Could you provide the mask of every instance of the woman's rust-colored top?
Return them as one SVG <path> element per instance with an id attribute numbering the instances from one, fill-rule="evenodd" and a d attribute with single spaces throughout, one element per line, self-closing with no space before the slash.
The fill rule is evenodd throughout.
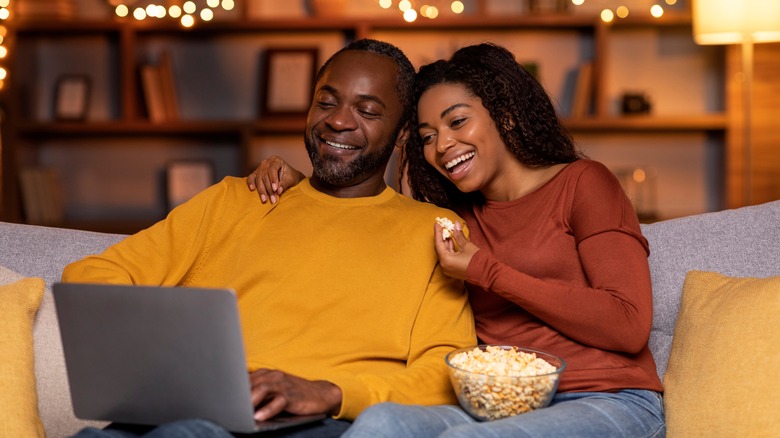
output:
<path id="1" fill-rule="evenodd" d="M 652 320 L 652 299 L 647 240 L 642 236 L 636 213 L 615 176 L 603 165 L 595 161 L 582 159 L 568 165 L 549 181 L 522 198 L 506 202 L 490 202 L 461 213 L 469 228 L 471 241 L 480 247 L 468 266 L 466 279 L 480 342 L 495 344 L 508 344 L 543 350 L 564 358 L 567 363 L 558 391 L 616 391 L 622 389 L 638 389 L 663 390 L 648 344 Z"/>

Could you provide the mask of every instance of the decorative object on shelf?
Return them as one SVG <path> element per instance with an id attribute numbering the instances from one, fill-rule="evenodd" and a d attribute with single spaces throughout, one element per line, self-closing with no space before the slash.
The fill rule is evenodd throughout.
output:
<path id="1" fill-rule="evenodd" d="M 195 160 L 177 160 L 168 164 L 166 171 L 166 179 L 167 183 L 166 192 L 166 197 L 169 211 L 187 201 L 197 194 L 215 183 L 215 176 L 214 165 L 210 160 L 202 159 Z"/>
<path id="2" fill-rule="evenodd" d="M 280 116 L 305 115 L 311 103 L 315 76 L 318 65 L 318 50 L 315 46 L 311 48 L 267 48 L 262 57 L 262 68 L 263 74 L 260 88 L 261 116 Z"/>
<path id="3" fill-rule="evenodd" d="M 753 188 L 752 179 L 753 168 L 752 151 L 752 130 L 751 109 L 753 69 L 753 43 L 780 42 L 780 0 L 693 0 L 693 32 L 696 43 L 701 45 L 722 44 L 741 44 L 742 60 L 742 110 L 743 124 L 742 128 L 743 190 L 743 205 L 751 205 Z"/>
<path id="4" fill-rule="evenodd" d="M 649 114 L 652 107 L 649 97 L 645 94 L 640 92 L 625 92 L 621 98 L 621 110 L 623 115 Z"/>
<path id="5" fill-rule="evenodd" d="M 26 223 L 36 225 L 61 226 L 63 222 L 64 205 L 61 190 L 62 185 L 58 174 L 54 169 L 34 166 L 22 168 L 19 175 L 22 200 Z"/>
<path id="6" fill-rule="evenodd" d="M 85 75 L 63 75 L 57 79 L 54 103 L 54 119 L 64 121 L 81 121 L 86 119 L 89 106 L 90 96 L 90 79 Z"/>
<path id="7" fill-rule="evenodd" d="M 657 191 L 657 172 L 653 167 L 643 166 L 638 166 L 631 168 L 621 168 L 614 171 L 628 198 L 630 199 L 639 218 L 643 222 L 656 220 L 658 218 Z"/>
<path id="8" fill-rule="evenodd" d="M 183 27 L 191 27 L 195 25 L 197 19 L 204 21 L 211 21 L 214 17 L 214 9 L 221 8 L 228 11 L 235 9 L 235 0 L 151 0 L 107 0 L 109 4 L 114 10 L 117 16 L 122 17 L 132 16 L 135 20 L 156 19 L 163 19 L 167 18 L 179 20 Z"/>
<path id="9" fill-rule="evenodd" d="M 408 0 L 402 0 L 397 3 L 397 8 L 402 14 L 404 20 L 408 22 L 414 22 L 420 16 L 430 19 L 435 19 L 448 10 L 453 14 L 457 15 L 462 14 L 465 10 L 465 4 L 459 0 L 428 0 L 424 1 Z M 394 3 L 392 0 L 379 0 L 380 7 L 387 9 L 392 8 Z"/>

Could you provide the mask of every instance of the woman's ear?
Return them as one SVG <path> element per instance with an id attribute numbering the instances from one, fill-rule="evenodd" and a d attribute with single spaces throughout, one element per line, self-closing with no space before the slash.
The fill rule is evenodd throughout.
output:
<path id="1" fill-rule="evenodd" d="M 402 149 L 409 139 L 410 134 L 409 123 L 406 123 L 400 130 L 398 135 L 396 139 L 395 146 L 397 148 Z"/>

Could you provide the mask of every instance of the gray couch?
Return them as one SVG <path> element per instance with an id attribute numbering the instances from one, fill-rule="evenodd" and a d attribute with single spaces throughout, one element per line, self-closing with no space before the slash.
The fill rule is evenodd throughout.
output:
<path id="1" fill-rule="evenodd" d="M 700 215 L 643 225 L 643 231 L 650 243 L 651 253 L 650 258 L 654 295 L 654 321 L 650 341 L 650 345 L 656 359 L 658 375 L 663 377 L 669 355 L 685 275 L 690 270 L 716 271 L 731 276 L 750 276 L 763 277 L 780 275 L 780 259 L 777 255 L 777 249 L 780 245 L 780 200 L 757 206 Z M 48 287 L 58 280 L 65 264 L 100 251 L 119 240 L 124 236 L 4 223 L 0 223 L 0 265 L 25 276 L 43 277 Z M 52 299 L 48 289 L 37 317 L 34 331 L 35 351 L 35 363 L 40 414 L 49 437 L 67 436 L 87 424 L 75 418 L 71 407 Z"/>

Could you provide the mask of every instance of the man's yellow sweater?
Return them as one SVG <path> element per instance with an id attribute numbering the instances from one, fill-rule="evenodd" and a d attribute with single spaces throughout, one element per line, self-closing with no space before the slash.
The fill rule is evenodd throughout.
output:
<path id="1" fill-rule="evenodd" d="M 361 198 L 334 198 L 315 190 L 307 180 L 288 190 L 275 205 L 261 203 L 256 193 L 247 190 L 244 179 L 228 177 L 172 211 L 165 220 L 107 249 L 103 254 L 89 257 L 65 267 L 62 281 L 214 287 L 231 287 L 237 292 L 249 370 L 272 368 L 312 380 L 325 379 L 341 387 L 344 400 L 338 418 L 353 419 L 367 406 L 382 401 L 421 404 L 455 403 L 443 357 L 452 349 L 475 344 L 473 318 L 462 283 L 443 275 L 433 246 L 433 226 L 436 216 L 456 217 L 452 212 L 410 199 L 388 188 L 378 196 Z"/>

